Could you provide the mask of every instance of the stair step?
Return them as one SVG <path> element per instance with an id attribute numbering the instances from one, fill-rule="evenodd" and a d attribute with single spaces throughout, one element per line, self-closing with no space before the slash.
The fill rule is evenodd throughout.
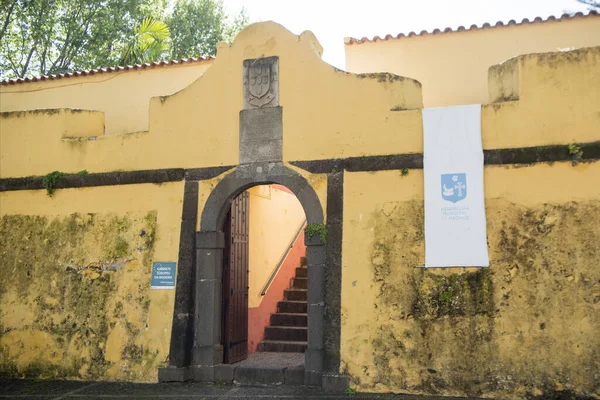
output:
<path id="1" fill-rule="evenodd" d="M 307 276 L 307 272 L 308 268 L 304 267 L 299 267 L 297 268 L 296 269 L 296 277 L 301 278 L 306 278 Z"/>
<path id="2" fill-rule="evenodd" d="M 308 265 L 307 262 L 307 258 L 308 257 L 304 256 L 300 258 L 300 265 L 306 267 Z"/>
<path id="3" fill-rule="evenodd" d="M 292 288 L 303 289 L 307 289 L 307 278 L 301 278 L 295 277 L 297 278 L 291 278 L 291 286 Z"/>
<path id="4" fill-rule="evenodd" d="M 277 313 L 275 314 L 271 314 L 270 320 L 270 324 L 274 326 L 288 326 L 307 327 L 307 313 Z"/>
<path id="5" fill-rule="evenodd" d="M 305 289 L 285 289 L 284 292 L 284 300 L 303 301 L 307 301 L 307 290 Z"/>
<path id="6" fill-rule="evenodd" d="M 287 301 L 279 301 L 277 307 L 279 313 L 307 313 L 307 301 Z"/>
<path id="7" fill-rule="evenodd" d="M 307 341 L 284 341 L 268 340 L 264 340 L 259 342 L 257 351 L 262 352 L 291 352 L 304 353 L 307 348 Z"/>
<path id="8" fill-rule="evenodd" d="M 266 326 L 265 329 L 265 340 L 271 340 L 294 341 L 307 341 L 307 327 L 277 326 Z"/>

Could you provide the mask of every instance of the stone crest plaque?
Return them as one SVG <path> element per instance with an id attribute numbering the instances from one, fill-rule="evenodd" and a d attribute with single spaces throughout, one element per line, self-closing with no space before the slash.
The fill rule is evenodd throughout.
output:
<path id="1" fill-rule="evenodd" d="M 243 66 L 244 102 L 244 109 L 267 107 L 274 107 L 279 105 L 278 90 L 278 56 L 272 56 L 272 57 L 244 60 Z"/>

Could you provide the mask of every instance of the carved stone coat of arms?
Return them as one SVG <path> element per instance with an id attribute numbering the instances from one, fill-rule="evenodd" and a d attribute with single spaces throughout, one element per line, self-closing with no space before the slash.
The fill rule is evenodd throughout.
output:
<path id="1" fill-rule="evenodd" d="M 259 108 L 265 106 L 273 107 L 279 105 L 278 92 L 278 57 L 263 58 L 248 60 L 244 60 L 244 108 Z"/>

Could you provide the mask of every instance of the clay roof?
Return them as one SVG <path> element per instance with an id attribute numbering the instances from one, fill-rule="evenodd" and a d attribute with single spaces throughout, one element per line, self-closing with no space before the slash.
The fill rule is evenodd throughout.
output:
<path id="1" fill-rule="evenodd" d="M 376 36 L 371 39 L 364 37 L 360 39 L 350 37 L 344 38 L 345 45 L 360 44 L 368 42 L 386 41 L 392 39 L 400 39 L 404 37 L 410 37 L 440 34 L 454 32 L 468 31 L 495 28 L 504 26 L 521 25 L 554 21 L 559 21 L 572 19 L 580 17 L 587 17 L 600 15 L 597 11 L 591 10 L 588 13 L 578 12 L 574 14 L 563 14 L 559 17 L 551 16 L 545 19 L 538 17 L 530 21 L 527 17 L 519 22 L 511 20 L 506 23 L 499 21 L 492 25 L 489 23 L 485 23 L 480 27 L 474 24 L 468 28 L 461 26 L 455 29 L 448 27 L 442 30 L 440 29 L 435 29 L 431 32 L 424 30 L 418 33 L 414 32 L 411 32 L 407 34 L 401 33 L 395 36 L 388 34 L 383 38 Z"/>
<path id="2" fill-rule="evenodd" d="M 100 74 L 119 72 L 124 71 L 141 70 L 165 67 L 177 65 L 205 62 L 214 60 L 215 57 L 211 56 L 203 57 L 175 60 L 155 62 L 149 63 L 101 68 L 90 70 L 70 72 L 62 74 L 46 75 L 37 77 L 8 79 L 0 81 L 0 85 L 7 85 L 50 80 L 54 80 Z"/>

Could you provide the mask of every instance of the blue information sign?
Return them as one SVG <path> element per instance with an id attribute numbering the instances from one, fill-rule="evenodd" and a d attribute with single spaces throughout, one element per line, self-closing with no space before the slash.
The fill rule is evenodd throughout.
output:
<path id="1" fill-rule="evenodd" d="M 154 262 L 152 270 L 151 289 L 171 289 L 175 288 L 175 282 L 176 262 Z"/>

